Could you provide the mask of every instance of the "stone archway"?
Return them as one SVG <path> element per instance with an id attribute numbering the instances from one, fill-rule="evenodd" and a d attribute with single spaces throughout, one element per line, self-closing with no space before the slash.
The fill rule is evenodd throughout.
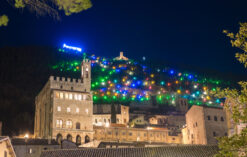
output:
<path id="1" fill-rule="evenodd" d="M 79 145 L 81 144 L 81 137 L 82 136 L 78 135 L 76 137 L 76 144 Z"/>
<path id="2" fill-rule="evenodd" d="M 72 137 L 69 133 L 67 136 L 67 140 L 72 142 Z"/>
<path id="3" fill-rule="evenodd" d="M 86 143 L 90 142 L 90 138 L 87 134 L 85 137 L 85 143 Z"/>
<path id="4" fill-rule="evenodd" d="M 63 138 L 61 134 L 59 132 L 56 137 L 56 141 L 60 144 L 61 144 Z"/>

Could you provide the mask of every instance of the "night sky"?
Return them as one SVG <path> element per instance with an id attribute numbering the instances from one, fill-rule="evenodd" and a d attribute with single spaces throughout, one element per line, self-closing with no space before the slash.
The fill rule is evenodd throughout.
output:
<path id="1" fill-rule="evenodd" d="M 139 59 L 144 55 L 150 60 L 162 60 L 170 63 L 218 70 L 222 72 L 247 73 L 243 66 L 235 60 L 234 54 L 238 49 L 232 48 L 228 38 L 222 33 L 223 29 L 237 31 L 238 23 L 247 21 L 246 0 L 231 0 L 227 1 L 217 0 L 193 1 L 137 0 L 92 0 L 93 6 L 92 8 L 79 14 L 68 16 L 62 16 L 62 21 L 56 21 L 47 16 L 43 17 L 38 17 L 27 10 L 18 10 L 11 7 L 5 0 L 1 0 L 0 10 L 0 14 L 7 14 L 10 19 L 8 27 L 0 27 L 0 47 L 9 46 L 40 45 L 58 47 L 64 43 L 81 47 L 87 52 L 93 53 L 99 56 L 114 57 L 118 55 L 120 51 L 124 51 L 127 57 L 135 59 Z"/>

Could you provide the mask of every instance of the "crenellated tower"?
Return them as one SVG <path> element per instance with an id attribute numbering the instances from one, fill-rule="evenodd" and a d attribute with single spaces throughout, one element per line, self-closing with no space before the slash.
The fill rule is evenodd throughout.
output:
<path id="1" fill-rule="evenodd" d="M 91 90 L 91 61 L 88 59 L 83 59 L 82 63 L 81 64 L 81 79 L 85 87 L 87 93 L 88 92 Z"/>

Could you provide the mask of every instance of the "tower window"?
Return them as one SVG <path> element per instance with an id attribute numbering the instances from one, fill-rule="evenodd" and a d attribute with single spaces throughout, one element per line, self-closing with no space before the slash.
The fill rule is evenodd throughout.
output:
<path id="1" fill-rule="evenodd" d="M 71 90 L 73 90 L 73 87 L 71 87 Z"/>
<path id="2" fill-rule="evenodd" d="M 221 117 L 221 121 L 224 121 L 224 119 L 225 118 Z"/>
<path id="3" fill-rule="evenodd" d="M 67 112 L 71 112 L 71 108 L 69 107 L 67 107 Z"/>
<path id="4" fill-rule="evenodd" d="M 207 116 L 208 120 L 210 120 L 212 118 L 209 116 Z"/>
<path id="5" fill-rule="evenodd" d="M 77 100 L 78 100 L 78 98 L 77 94 L 74 94 L 74 99 Z"/>
<path id="6" fill-rule="evenodd" d="M 217 116 L 214 116 L 214 120 L 217 121 Z"/>
<path id="7" fill-rule="evenodd" d="M 58 113 L 59 112 L 61 111 L 61 107 L 59 105 L 57 108 Z"/>
<path id="8" fill-rule="evenodd" d="M 213 132 L 213 136 L 215 137 L 216 136 L 216 132 Z"/>
<path id="9" fill-rule="evenodd" d="M 87 109 L 85 109 L 86 114 L 90 113 L 89 112 L 89 110 Z"/>
<path id="10" fill-rule="evenodd" d="M 60 89 L 63 89 L 63 86 L 61 84 Z"/>
<path id="11" fill-rule="evenodd" d="M 86 68 L 86 78 L 89 78 L 89 69 L 87 65 Z"/>

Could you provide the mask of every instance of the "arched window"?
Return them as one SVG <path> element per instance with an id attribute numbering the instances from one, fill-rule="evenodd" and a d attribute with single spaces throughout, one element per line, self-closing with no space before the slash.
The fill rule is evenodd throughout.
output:
<path id="1" fill-rule="evenodd" d="M 80 123 L 78 121 L 76 124 L 76 129 L 80 129 Z"/>
<path id="2" fill-rule="evenodd" d="M 81 144 L 81 138 L 78 134 L 76 137 L 76 144 L 79 145 Z"/>
<path id="3" fill-rule="evenodd" d="M 87 65 L 86 68 L 86 78 L 89 78 L 89 69 Z"/>
<path id="4" fill-rule="evenodd" d="M 61 133 L 57 134 L 56 140 L 60 145 L 63 138 L 61 134 L 59 134 Z"/>
<path id="5" fill-rule="evenodd" d="M 70 128 L 71 130 L 72 126 L 72 121 L 71 120 L 67 120 L 66 123 L 66 128 Z"/>
<path id="6" fill-rule="evenodd" d="M 72 141 L 72 137 L 69 133 L 67 136 L 67 140 L 70 141 Z"/>
<path id="7" fill-rule="evenodd" d="M 85 143 L 86 143 L 90 142 L 90 138 L 87 134 L 85 137 Z"/>
<path id="8" fill-rule="evenodd" d="M 60 119 L 56 120 L 56 127 L 58 128 L 62 128 L 62 124 L 63 126 L 62 122 L 63 124 L 62 120 L 58 120 Z"/>

